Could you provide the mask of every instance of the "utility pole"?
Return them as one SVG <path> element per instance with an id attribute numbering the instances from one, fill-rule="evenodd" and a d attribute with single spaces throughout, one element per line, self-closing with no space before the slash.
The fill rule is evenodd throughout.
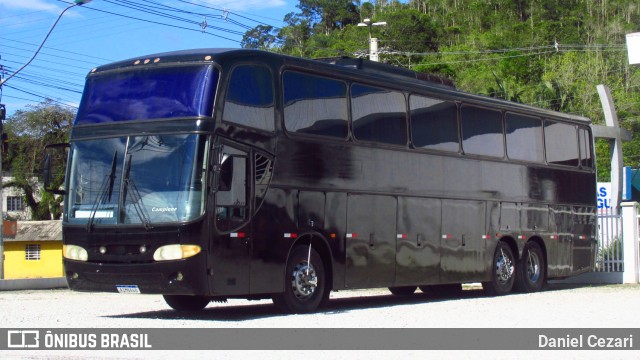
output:
<path id="1" fill-rule="evenodd" d="M 4 279 L 4 248 L 3 233 L 4 212 L 2 207 L 4 202 L 3 196 L 2 183 L 3 179 L 2 172 L 2 161 L 3 155 L 1 150 L 0 153 L 0 280 Z M 0 63 L 0 140 L 4 133 L 3 130 L 3 126 L 6 115 L 6 109 L 5 105 L 1 103 L 2 99 L 2 85 L 4 82 L 3 78 L 4 74 L 4 68 Z"/>
<path id="2" fill-rule="evenodd" d="M 74 3 L 66 7 L 59 15 L 32 57 L 22 66 L 5 79 L 2 78 L 2 70 L 0 67 L 0 99 L 1 101 L 2 87 L 6 82 L 17 74 L 31 63 L 40 51 L 46 41 L 66 11 L 74 7 L 83 5 L 92 1 L 93 0 L 74 0 Z M 4 241 L 2 233 L 2 224 L 0 221 L 0 280 L 4 279 Z M 0 216 L 4 221 L 4 216 L 2 208 L 3 203 L 2 190 L 2 173 L 1 154 L 0 157 Z M 3 123 L 6 112 L 4 105 L 0 104 L 0 138 L 3 133 Z"/>
<path id="3" fill-rule="evenodd" d="M 385 22 L 376 22 L 372 23 L 370 19 L 366 18 L 362 22 L 357 24 L 357 26 L 362 27 L 368 27 L 369 33 L 369 60 L 377 62 L 379 61 L 378 46 L 378 39 L 371 36 L 371 26 L 385 26 L 388 24 Z"/>

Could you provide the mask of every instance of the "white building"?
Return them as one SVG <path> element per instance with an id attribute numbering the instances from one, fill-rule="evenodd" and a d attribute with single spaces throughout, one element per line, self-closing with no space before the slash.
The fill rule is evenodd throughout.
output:
<path id="1" fill-rule="evenodd" d="M 31 212 L 24 200 L 24 193 L 21 189 L 13 187 L 8 187 L 2 186 L 2 210 L 3 218 L 11 218 L 15 220 L 24 220 L 26 221 L 31 220 Z M 13 177 L 9 176 L 2 176 L 2 185 L 13 180 Z M 37 201 L 38 199 L 39 201 L 40 195 L 38 190 L 35 195 Z M 37 178 L 33 178 L 33 183 L 37 183 Z M 40 184 L 37 185 L 36 190 L 40 189 Z"/>

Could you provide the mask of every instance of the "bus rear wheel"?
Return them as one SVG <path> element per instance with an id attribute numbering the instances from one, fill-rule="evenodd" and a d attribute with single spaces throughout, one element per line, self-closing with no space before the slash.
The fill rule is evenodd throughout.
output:
<path id="1" fill-rule="evenodd" d="M 546 266 L 542 251 L 539 245 L 534 242 L 528 242 L 524 248 L 522 257 L 518 264 L 516 272 L 515 287 L 517 291 L 529 293 L 541 290 L 545 282 L 545 270 Z"/>
<path id="2" fill-rule="evenodd" d="M 390 292 L 394 295 L 402 296 L 411 295 L 416 291 L 417 287 L 418 286 L 402 286 L 398 287 L 390 287 L 388 288 Z"/>
<path id="3" fill-rule="evenodd" d="M 284 288 L 284 292 L 274 295 L 272 299 L 275 305 L 281 310 L 288 313 L 307 313 L 315 311 L 322 302 L 326 300 L 325 292 L 327 288 L 324 265 L 320 256 L 314 249 L 307 246 L 297 246 L 291 253 L 288 259 L 285 272 Z"/>
<path id="4" fill-rule="evenodd" d="M 179 311 L 198 311 L 203 309 L 209 304 L 210 300 L 209 298 L 202 296 L 178 295 L 163 295 L 165 302 L 172 308 Z"/>
<path id="5" fill-rule="evenodd" d="M 491 281 L 485 282 L 482 283 L 484 291 L 491 295 L 504 295 L 510 293 L 514 285 L 516 261 L 512 251 L 510 247 L 507 243 L 500 241 L 496 247 L 492 263 Z"/>

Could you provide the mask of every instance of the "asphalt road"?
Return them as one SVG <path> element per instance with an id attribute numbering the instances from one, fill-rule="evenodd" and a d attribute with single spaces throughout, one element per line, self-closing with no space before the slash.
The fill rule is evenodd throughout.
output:
<path id="1" fill-rule="evenodd" d="M 201 312 L 176 312 L 167 306 L 160 295 L 125 295 L 106 293 L 82 293 L 60 290 L 8 291 L 0 292 L 0 328 L 222 328 L 440 328 L 640 328 L 640 286 L 607 285 L 599 286 L 551 285 L 547 291 L 530 294 L 515 294 L 499 297 L 487 297 L 478 287 L 466 288 L 461 297 L 451 298 L 417 292 L 411 296 L 393 296 L 385 289 L 358 291 L 342 291 L 333 293 L 329 306 L 313 314 L 289 315 L 279 313 L 269 300 L 251 301 L 230 299 L 228 303 L 212 303 Z M 57 358 L 72 359 L 89 357 L 98 358 L 164 358 L 171 352 L 86 352 L 80 351 L 47 353 L 21 350 L 2 353 L 0 358 L 40 359 Z M 615 351 L 606 356 L 601 352 L 543 351 L 545 358 L 552 354 L 562 354 L 561 358 L 638 358 L 640 353 L 632 351 Z M 537 352 L 522 352 L 480 351 L 473 357 L 502 358 L 528 357 Z M 253 353 L 275 358 L 300 358 L 299 352 L 274 353 L 258 351 Z M 386 352 L 350 353 L 352 358 L 389 358 Z M 248 358 L 239 352 L 226 352 L 209 358 Z M 180 358 L 202 358 L 202 352 L 180 352 Z M 393 352 L 395 357 L 403 358 L 423 352 Z M 459 354 L 448 352 L 437 352 L 444 358 L 457 358 Z M 301 357 L 308 358 L 326 358 L 314 351 Z"/>

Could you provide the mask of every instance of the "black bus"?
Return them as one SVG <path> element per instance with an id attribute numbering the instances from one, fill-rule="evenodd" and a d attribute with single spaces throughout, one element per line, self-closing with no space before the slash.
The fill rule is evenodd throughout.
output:
<path id="1" fill-rule="evenodd" d="M 515 291 L 538 292 L 548 279 L 565 277 L 592 270 L 595 251 L 596 177 L 589 119 L 462 92 L 446 80 L 366 60 L 343 58 L 310 60 L 251 50 L 202 49 L 153 55 L 102 66 L 90 71 L 70 137 L 63 220 L 64 269 L 72 290 L 162 294 L 169 305 L 177 310 L 199 310 L 211 301 L 232 298 L 270 298 L 286 312 L 310 312 L 327 300 L 331 290 L 388 287 L 393 294 L 411 295 L 415 290 L 459 292 L 462 283 L 481 282 L 486 291 L 499 295 Z"/>

